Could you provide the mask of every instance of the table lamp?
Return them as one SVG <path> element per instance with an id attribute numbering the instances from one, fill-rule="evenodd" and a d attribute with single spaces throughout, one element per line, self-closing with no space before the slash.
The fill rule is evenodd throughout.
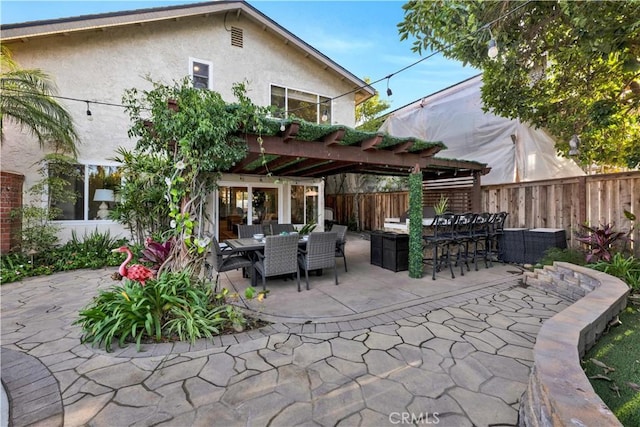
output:
<path id="1" fill-rule="evenodd" d="M 97 213 L 97 217 L 100 219 L 108 219 L 109 211 L 109 207 L 106 202 L 113 202 L 115 199 L 113 190 L 105 189 L 96 189 L 93 200 L 97 202 L 102 202 Z"/>

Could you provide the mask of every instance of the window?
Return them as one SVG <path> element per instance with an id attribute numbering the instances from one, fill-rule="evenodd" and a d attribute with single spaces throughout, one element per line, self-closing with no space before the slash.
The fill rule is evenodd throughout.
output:
<path id="1" fill-rule="evenodd" d="M 271 88 L 271 105 L 277 107 L 278 110 L 276 114 L 277 117 L 298 117 L 310 122 L 328 124 L 332 123 L 331 99 L 323 96 L 298 90 L 272 85 Z"/>
<path id="2" fill-rule="evenodd" d="M 75 202 L 62 202 L 52 201 L 53 206 L 61 210 L 61 214 L 55 219 L 62 220 L 108 220 L 109 210 L 113 208 L 121 182 L 121 175 L 117 166 L 92 165 L 76 165 L 76 175 L 50 171 L 50 175 L 54 173 L 59 177 L 64 178 L 68 184 L 66 189 L 75 193 L 77 197 Z"/>
<path id="3" fill-rule="evenodd" d="M 212 89 L 212 62 L 190 58 L 189 63 L 189 71 L 194 87 L 200 89 Z"/>
<path id="4" fill-rule="evenodd" d="M 292 185 L 291 190 L 291 222 L 295 224 L 304 224 L 317 223 L 318 219 L 318 186 L 310 186 Z"/>

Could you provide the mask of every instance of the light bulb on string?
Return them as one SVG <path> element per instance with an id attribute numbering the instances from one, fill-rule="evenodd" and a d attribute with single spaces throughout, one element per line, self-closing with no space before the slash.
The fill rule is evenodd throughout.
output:
<path id="1" fill-rule="evenodd" d="M 328 119 L 328 111 L 326 110 L 324 110 L 322 116 L 321 115 L 321 120 L 322 122 L 326 122 Z"/>
<path id="2" fill-rule="evenodd" d="M 497 43 L 492 34 L 490 29 L 489 27 L 490 39 L 488 43 L 488 51 L 487 53 L 489 58 L 494 59 L 498 56 L 499 51 Z"/>
<path id="3" fill-rule="evenodd" d="M 86 113 L 88 120 L 91 121 L 93 120 L 93 116 L 91 111 L 90 108 L 89 101 L 86 101 L 87 106 Z"/>
<path id="4" fill-rule="evenodd" d="M 386 93 L 387 91 L 387 96 L 391 97 L 393 93 L 389 86 L 389 83 L 391 75 L 390 74 L 387 78 L 387 86 Z"/>

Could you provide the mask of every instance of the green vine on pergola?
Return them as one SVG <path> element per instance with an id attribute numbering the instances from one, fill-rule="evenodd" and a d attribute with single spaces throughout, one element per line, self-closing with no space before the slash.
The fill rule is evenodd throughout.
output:
<path id="1" fill-rule="evenodd" d="M 165 237 L 176 237 L 176 243 L 161 270 L 178 271 L 188 269 L 197 275 L 200 271 L 211 240 L 205 235 L 204 208 L 207 196 L 214 190 L 222 173 L 247 156 L 246 139 L 242 137 L 242 132 L 260 135 L 266 128 L 266 116 L 271 112 L 269 108 L 255 106 L 246 95 L 245 83 L 234 83 L 232 90 L 237 102 L 233 104 L 227 104 L 218 92 L 195 89 L 187 78 L 170 86 L 154 82 L 152 90 L 142 91 L 134 88 L 126 91 L 123 100 L 132 123 L 128 136 L 137 139 L 136 151 L 141 154 L 147 152 L 164 153 L 173 164 L 172 174 L 163 178 L 166 185 L 165 199 L 170 207 L 170 229 Z"/>

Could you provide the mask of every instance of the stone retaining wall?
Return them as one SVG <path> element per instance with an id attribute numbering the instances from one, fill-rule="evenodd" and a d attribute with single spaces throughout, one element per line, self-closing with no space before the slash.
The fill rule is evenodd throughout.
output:
<path id="1" fill-rule="evenodd" d="M 539 426 L 622 426 L 618 420 L 594 391 L 580 364 L 580 359 L 590 347 L 594 345 L 609 323 L 626 305 L 629 288 L 623 281 L 604 273 L 567 263 L 557 262 L 552 266 L 547 266 L 543 269 L 525 273 L 525 284 L 563 296 L 575 303 L 543 323 L 533 349 L 534 361 L 527 389 L 521 398 L 519 426 Z"/>

